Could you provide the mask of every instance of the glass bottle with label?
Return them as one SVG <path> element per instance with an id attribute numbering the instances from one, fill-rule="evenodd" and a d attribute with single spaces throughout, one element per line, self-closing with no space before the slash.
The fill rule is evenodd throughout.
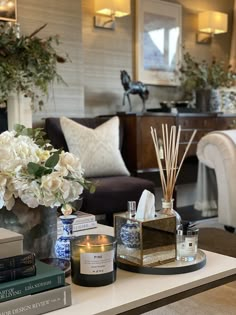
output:
<path id="1" fill-rule="evenodd" d="M 197 255 L 198 243 L 198 235 L 199 229 L 197 228 L 189 222 L 187 221 L 182 221 L 182 222 L 177 230 L 177 237 L 176 242 L 177 240 L 176 249 L 177 249 L 176 258 L 178 260 L 186 261 L 190 262 L 195 260 Z"/>

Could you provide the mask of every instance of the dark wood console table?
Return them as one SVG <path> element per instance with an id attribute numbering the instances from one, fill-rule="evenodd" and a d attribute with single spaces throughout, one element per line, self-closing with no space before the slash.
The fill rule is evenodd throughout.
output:
<path id="1" fill-rule="evenodd" d="M 158 171 L 155 151 L 150 132 L 150 127 L 156 128 L 158 136 L 162 137 L 162 124 L 181 126 L 182 129 L 180 142 L 179 157 L 182 157 L 186 147 L 194 129 L 197 129 L 197 133 L 193 142 L 188 151 L 181 173 L 184 173 L 184 169 L 187 168 L 185 172 L 187 177 L 179 176 L 183 182 L 195 182 L 197 174 L 197 165 L 196 150 L 198 141 L 207 133 L 214 130 L 219 130 L 236 128 L 236 114 L 209 113 L 188 113 L 184 114 L 162 113 L 148 113 L 141 114 L 139 113 L 118 114 L 124 126 L 125 130 L 124 148 L 122 153 L 125 157 L 127 166 L 132 173 L 147 178 L 156 179 L 156 172 Z M 190 165 L 187 164 L 190 160 Z"/>

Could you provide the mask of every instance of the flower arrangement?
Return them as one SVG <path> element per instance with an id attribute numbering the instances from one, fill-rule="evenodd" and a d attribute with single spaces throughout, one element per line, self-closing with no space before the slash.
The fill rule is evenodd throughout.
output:
<path id="1" fill-rule="evenodd" d="M 183 55 L 183 63 L 180 69 L 180 80 L 182 84 L 187 91 L 190 91 L 198 89 L 216 89 L 220 87 L 229 87 L 233 85 L 235 81 L 236 77 L 235 73 L 230 65 L 226 66 L 223 61 L 218 61 L 214 57 L 211 62 L 212 63 L 207 63 L 205 60 L 198 62 L 191 56 L 189 52 L 188 52 Z"/>
<path id="2" fill-rule="evenodd" d="M 45 133 L 39 128 L 35 129 L 27 128 L 21 125 L 17 125 L 14 131 L 6 131 L 0 134 L 0 209 L 6 207 L 9 211 L 13 208 L 16 198 L 20 198 L 22 202 L 31 208 L 35 208 L 39 205 L 50 207 L 62 207 L 68 213 L 68 209 L 71 209 L 70 203 L 78 199 L 85 188 L 93 192 L 95 188 L 91 182 L 85 180 L 83 176 L 83 170 L 79 159 L 74 155 L 68 152 L 54 149 L 47 140 L 44 140 Z"/>
<path id="3" fill-rule="evenodd" d="M 6 102 L 10 93 L 20 92 L 31 99 L 32 107 L 33 109 L 36 104 L 40 109 L 43 105 L 42 97 L 48 94 L 48 86 L 56 81 L 65 83 L 57 71 L 57 64 L 66 62 L 67 58 L 58 55 L 55 47 L 59 45 L 59 38 L 57 35 L 48 37 L 43 39 L 37 37 L 37 34 L 46 27 L 46 24 L 41 27 L 28 36 L 22 35 L 20 37 L 15 25 L 11 26 L 5 22 L 4 24 L 0 24 L 0 103 Z"/>

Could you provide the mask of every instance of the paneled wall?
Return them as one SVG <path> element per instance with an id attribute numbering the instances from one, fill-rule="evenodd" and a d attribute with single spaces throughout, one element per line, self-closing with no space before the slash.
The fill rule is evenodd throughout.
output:
<path id="1" fill-rule="evenodd" d="M 123 88 L 120 82 L 120 70 L 125 69 L 132 75 L 133 49 L 133 15 L 116 19 L 116 27 L 114 31 L 100 28 L 94 28 L 93 23 L 94 10 L 93 9 L 93 1 L 82 1 L 83 21 L 83 37 L 84 59 L 84 76 L 85 98 L 85 113 L 89 115 L 103 114 L 123 110 L 122 105 Z"/>
<path id="2" fill-rule="evenodd" d="M 69 54 L 70 61 L 64 64 L 58 65 L 58 70 L 67 85 L 59 84 L 54 84 L 50 90 L 50 94 L 42 111 L 37 111 L 34 115 L 34 123 L 40 123 L 45 116 L 59 116 L 63 115 L 80 116 L 84 115 L 84 83 L 83 74 L 84 68 L 82 34 L 82 18 L 81 1 L 51 0 L 18 0 L 18 19 L 21 29 L 21 33 L 25 34 L 29 34 L 47 22 L 48 26 L 37 35 L 42 38 L 51 35 L 60 34 L 61 43 L 57 51 L 62 55 Z"/>
<path id="3" fill-rule="evenodd" d="M 18 20 L 21 26 L 21 32 L 28 34 L 45 23 L 48 23 L 47 27 L 38 35 L 42 36 L 59 34 L 61 38 L 60 52 L 69 54 L 70 62 L 59 66 L 59 72 L 67 83 L 67 86 L 55 84 L 42 112 L 35 112 L 33 121 L 38 124 L 44 116 L 59 116 L 63 115 L 72 116 L 89 116 L 112 113 L 119 111 L 128 110 L 128 105 L 122 107 L 123 88 L 120 81 L 120 69 L 126 69 L 133 78 L 134 70 L 134 14 L 135 0 L 132 0 L 132 15 L 116 20 L 116 27 L 115 31 L 93 28 L 94 5 L 93 0 L 46 0 L 18 0 Z M 213 55 L 224 60 L 228 59 L 231 39 L 233 6 L 234 0 L 210 0 L 206 1 L 200 0 L 196 1 L 190 0 L 170 0 L 168 1 L 181 4 L 183 8 L 183 42 L 186 50 L 202 59 L 210 59 Z M 229 14 L 229 33 L 215 36 L 211 45 L 202 45 L 196 44 L 195 40 L 197 25 L 197 12 L 207 10 L 223 11 Z M 146 107 L 157 107 L 160 100 L 176 100 L 182 97 L 181 90 L 173 87 L 164 87 L 150 86 L 150 96 Z M 133 111 L 138 111 L 142 108 L 139 96 L 132 96 Z"/>

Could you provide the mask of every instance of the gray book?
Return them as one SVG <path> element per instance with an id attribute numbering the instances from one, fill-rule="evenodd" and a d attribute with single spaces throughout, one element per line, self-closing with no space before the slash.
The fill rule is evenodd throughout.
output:
<path id="1" fill-rule="evenodd" d="M 11 315 L 20 313 L 26 315 L 37 315 L 42 314 L 70 306 L 72 304 L 71 295 L 71 288 L 69 284 L 65 284 L 67 285 L 61 287 L 49 290 L 34 294 L 21 297 L 8 301 L 1 303 L 0 310 L 0 315 L 7 315 L 5 314 Z"/>

